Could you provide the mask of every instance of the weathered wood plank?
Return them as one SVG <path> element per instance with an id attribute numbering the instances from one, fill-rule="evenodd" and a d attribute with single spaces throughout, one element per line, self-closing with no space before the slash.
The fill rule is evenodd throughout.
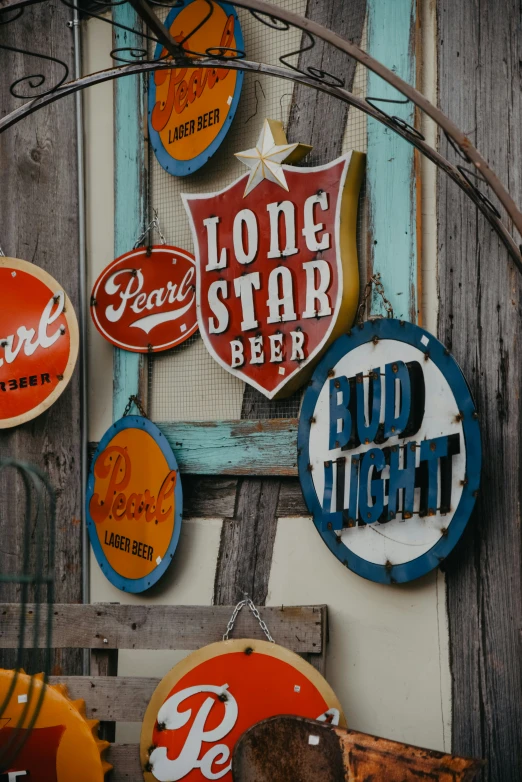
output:
<path id="1" fill-rule="evenodd" d="M 90 656 L 90 670 L 91 676 L 103 679 L 106 677 L 116 677 L 118 672 L 118 649 L 96 649 L 91 651 Z M 106 721 L 99 724 L 99 737 L 104 740 L 113 742 L 115 740 L 116 728 L 115 722 Z M 84 697 L 82 696 L 70 696 L 73 697 Z"/>
<path id="2" fill-rule="evenodd" d="M 437 193 L 439 260 L 438 278 L 440 307 L 438 336 L 454 354 L 470 383 L 480 415 L 484 456 L 481 490 L 476 510 L 458 549 L 446 565 L 453 697 L 452 722 L 454 752 L 486 758 L 488 764 L 481 779 L 498 782 L 518 782 L 522 777 L 522 686 L 518 632 L 522 625 L 521 542 L 521 439 L 522 419 L 520 406 L 522 323 L 521 317 L 522 279 L 489 225 L 466 198 L 440 173 Z M 463 128 L 500 177 L 517 203 L 522 203 L 521 82 L 522 41 L 519 0 L 461 0 L 438 0 L 439 99 L 442 110 Z M 456 156 L 443 138 L 440 151 L 454 161 Z"/>
<path id="3" fill-rule="evenodd" d="M 103 603 L 86 605 L 57 605 L 54 610 L 53 648 L 119 649 L 153 649 L 192 650 L 221 639 L 232 611 L 231 606 L 123 605 Z M 321 606 L 264 607 L 261 613 L 268 625 L 276 642 L 298 653 L 322 653 L 323 610 Z M 0 649 L 14 649 L 18 644 L 20 621 L 20 607 L 15 604 L 0 604 Z M 242 611 L 236 622 L 235 637 L 263 637 L 257 622 L 250 612 Z M 25 647 L 29 649 L 33 640 L 34 606 L 28 604 L 25 615 L 27 626 Z"/>
<path id="4" fill-rule="evenodd" d="M 310 515 L 305 503 L 300 483 L 298 479 L 288 479 L 281 480 L 281 485 L 277 510 L 277 517 L 297 516 L 300 517 L 307 517 Z"/>
<path id="5" fill-rule="evenodd" d="M 116 80 L 114 87 L 115 157 L 115 257 L 131 250 L 145 226 L 147 217 L 147 182 L 146 151 L 144 133 L 145 101 L 146 97 L 145 80 L 141 75 L 135 77 Z M 113 416 L 115 420 L 121 418 L 130 395 L 137 395 L 143 398 L 145 389 L 144 372 L 146 362 L 143 355 L 114 348 L 114 355 Z M 127 2 L 113 7 L 113 20 L 138 31 L 142 24 L 137 14 Z M 125 30 L 114 27 L 114 48 L 134 47 L 139 50 L 143 43 L 141 36 L 132 34 Z"/>
<path id="6" fill-rule="evenodd" d="M 158 423 L 159 427 L 164 434 L 173 449 L 182 473 L 209 475 L 275 475 L 292 476 L 297 475 L 297 419 L 269 419 L 265 420 L 220 421 L 216 422 L 186 422 Z"/>
<path id="7" fill-rule="evenodd" d="M 147 677 L 82 676 L 65 677 L 59 676 L 50 678 L 50 684 L 65 684 L 72 699 L 84 699 L 86 704 L 86 711 L 88 719 L 97 719 L 110 725 L 116 722 L 141 722 L 152 695 L 160 680 L 159 678 Z"/>
<path id="8" fill-rule="evenodd" d="M 392 303 L 396 317 L 416 322 L 418 314 L 418 272 L 416 214 L 416 179 L 413 147 L 374 119 L 368 118 L 367 124 L 368 146 L 367 169 L 367 188 L 370 220 L 368 242 L 370 268 L 381 274 L 387 297 Z M 368 0 L 368 52 L 410 84 L 415 84 L 416 72 L 415 44 L 416 0 Z M 403 95 L 369 70 L 367 92 L 369 97 L 403 100 Z M 414 104 L 375 102 L 378 108 L 414 125 Z M 374 296 L 372 311 L 382 313 L 382 302 Z"/>
<path id="9" fill-rule="evenodd" d="M 143 774 L 140 763 L 139 744 L 111 744 L 104 756 L 114 767 L 110 775 L 110 782 L 142 782 L 143 778 Z"/>
<path id="10" fill-rule="evenodd" d="M 47 271 L 63 285 L 78 314 L 79 292 L 78 253 L 79 249 L 77 152 L 74 97 L 68 97 L 49 106 L 0 136 L 0 243 L 5 254 L 32 262 Z M 79 373 L 78 368 L 64 392 L 51 408 L 34 420 L 22 426 L 0 432 L 0 458 L 16 458 L 39 466 L 48 476 L 57 493 L 57 519 L 55 555 L 55 599 L 59 602 L 81 601 L 81 493 L 80 404 Z M 27 10 L 22 21 L 0 26 L 0 43 L 26 50 L 28 41 L 38 41 L 37 51 L 54 52 L 73 69 L 72 33 L 65 23 L 71 18 L 71 10 L 60 4 L 50 12 L 46 3 Z M 21 573 L 24 544 L 30 545 L 30 566 L 34 573 L 36 547 L 22 537 L 24 498 L 22 483 L 9 471 L 0 478 L 1 574 Z M 0 74 L 1 115 L 19 107 L 20 102 L 8 93 L 11 83 L 33 72 L 34 60 L 2 50 Z M 81 652 L 59 650 L 54 656 L 54 667 L 71 673 L 81 671 Z M 64 74 L 61 67 L 39 61 L 41 70 L 48 78 L 42 89 L 48 89 Z M 1 600 L 16 601 L 21 599 L 20 586 L 1 584 L 0 589 Z M 42 668 L 42 656 L 32 654 L 24 656 L 24 667 L 31 672 Z M 0 664 L 7 667 L 14 665 L 14 654 L 4 652 L 0 657 Z M 25 80 L 18 88 L 31 94 L 29 83 Z M 46 531 L 42 539 L 49 541 Z"/>

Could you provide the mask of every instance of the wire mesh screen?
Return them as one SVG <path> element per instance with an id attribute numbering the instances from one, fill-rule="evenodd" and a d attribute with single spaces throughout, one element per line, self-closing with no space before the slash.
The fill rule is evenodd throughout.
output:
<path id="1" fill-rule="evenodd" d="M 230 129 L 218 152 L 198 171 L 188 177 L 176 177 L 163 170 L 149 146 L 149 188 L 151 209 L 157 210 L 162 231 L 168 243 L 194 252 L 193 241 L 187 216 L 180 197 L 181 193 L 215 192 L 224 188 L 247 171 L 233 153 L 255 146 L 265 117 L 280 120 L 287 127 L 293 95 L 294 82 L 258 74 L 246 73 L 237 112 Z M 155 421 L 196 420 L 232 420 L 241 418 L 244 404 L 245 383 L 224 370 L 209 354 L 200 336 L 196 334 L 174 350 L 149 356 L 149 414 Z M 247 12 L 237 8 L 242 27 L 248 59 L 279 65 L 279 56 L 300 49 L 301 31 L 292 28 L 284 32 L 267 28 Z M 343 139 L 343 152 L 353 149 L 366 152 L 366 115 L 355 109 L 350 109 Z M 295 417 L 302 397 L 299 392 L 291 398 L 275 401 L 256 401 L 256 417 L 281 418 Z M 357 67 L 352 90 L 357 95 L 364 96 L 366 87 L 366 68 Z M 278 5 L 302 16 L 306 15 L 306 0 L 279 0 Z M 360 236 L 365 209 L 360 205 L 357 230 Z M 365 264 L 361 253 L 365 243 L 359 242 L 361 269 Z M 160 18 L 165 19 L 165 10 Z"/>

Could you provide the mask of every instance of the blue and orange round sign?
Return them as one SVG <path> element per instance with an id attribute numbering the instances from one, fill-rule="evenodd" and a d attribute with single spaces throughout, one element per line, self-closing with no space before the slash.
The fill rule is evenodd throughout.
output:
<path id="1" fill-rule="evenodd" d="M 237 108 L 243 81 L 243 73 L 225 68 L 184 67 L 157 71 L 150 76 L 148 115 L 150 141 L 160 165 L 171 174 L 182 177 L 194 172 L 207 162 L 221 144 L 231 124 Z M 242 55 L 244 46 L 241 28 L 235 9 L 228 3 L 193 0 L 171 10 L 164 24 L 174 39 L 181 45 L 189 57 L 223 55 L 232 58 Z M 159 44 L 156 49 L 155 59 L 166 59 L 167 50 Z"/>
<path id="2" fill-rule="evenodd" d="M 112 584 L 123 591 L 139 594 L 154 585 L 165 572 L 172 559 L 179 540 L 182 515 L 182 488 L 176 459 L 162 432 L 146 417 L 129 415 L 115 422 L 104 435 L 93 458 L 87 489 L 87 524 L 92 547 L 102 571 Z"/>

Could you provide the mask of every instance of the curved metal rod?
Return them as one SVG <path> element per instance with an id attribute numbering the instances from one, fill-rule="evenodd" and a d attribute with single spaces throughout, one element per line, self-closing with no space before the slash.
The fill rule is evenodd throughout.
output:
<path id="1" fill-rule="evenodd" d="M 215 68 L 223 68 L 260 73 L 291 81 L 298 82 L 331 95 L 355 107 L 388 127 L 415 147 L 440 168 L 465 192 L 494 228 L 508 250 L 518 269 L 522 274 L 522 256 L 517 245 L 503 224 L 476 191 L 454 165 L 417 135 L 393 122 L 392 118 L 382 114 L 364 99 L 357 97 L 343 88 L 327 84 L 288 69 L 244 60 L 223 61 L 222 59 L 213 59 L 198 63 L 198 67 Z M 194 61 L 180 58 L 175 60 L 134 63 L 98 72 L 75 81 L 64 84 L 51 94 L 32 100 L 0 119 L 0 134 L 23 118 L 59 99 L 96 84 L 130 75 L 145 73 L 177 67 L 194 66 Z"/>
<path id="2" fill-rule="evenodd" d="M 522 237 L 522 213 L 498 177 L 468 138 L 443 112 L 432 104 L 425 96 L 386 67 L 354 44 L 316 22 L 262 0 L 231 0 L 232 4 L 273 17 L 283 20 L 289 24 L 321 39 L 347 54 L 375 73 L 406 96 L 436 122 L 455 142 L 470 162 L 472 162 L 495 193 L 511 218 L 519 233 Z"/>

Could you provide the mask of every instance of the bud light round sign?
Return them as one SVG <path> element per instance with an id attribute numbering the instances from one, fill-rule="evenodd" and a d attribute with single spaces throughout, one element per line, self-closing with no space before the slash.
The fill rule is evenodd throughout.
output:
<path id="1" fill-rule="evenodd" d="M 298 433 L 298 466 L 304 496 L 317 528 L 329 548 L 344 565 L 359 575 L 380 583 L 400 583 L 417 579 L 438 566 L 448 555 L 462 535 L 479 490 L 481 463 L 481 440 L 477 414 L 465 377 L 449 351 L 432 335 L 416 325 L 393 319 L 377 319 L 365 323 L 337 340 L 319 363 L 304 399 Z"/>

